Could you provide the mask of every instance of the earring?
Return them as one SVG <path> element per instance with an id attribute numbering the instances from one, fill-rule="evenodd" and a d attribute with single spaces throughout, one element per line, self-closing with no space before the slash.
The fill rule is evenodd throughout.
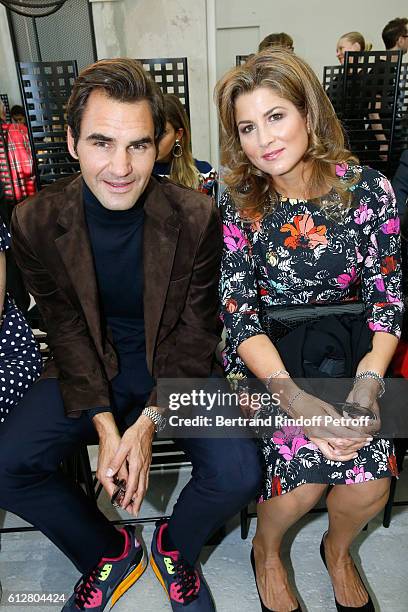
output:
<path id="1" fill-rule="evenodd" d="M 173 156 L 174 157 L 178 158 L 182 156 L 183 155 L 183 151 L 182 146 L 179 140 L 177 138 L 174 144 L 172 152 Z"/>

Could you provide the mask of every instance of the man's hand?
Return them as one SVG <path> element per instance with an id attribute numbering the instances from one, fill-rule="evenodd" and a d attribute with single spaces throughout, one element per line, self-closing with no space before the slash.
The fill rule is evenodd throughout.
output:
<path id="1" fill-rule="evenodd" d="M 115 485 L 112 478 L 107 477 L 107 472 L 120 445 L 121 438 L 112 414 L 108 412 L 98 414 L 93 417 L 93 423 L 98 433 L 99 439 L 98 460 L 96 476 L 108 494 L 110 499 L 115 491 Z M 125 461 L 118 471 L 118 477 L 125 480 L 127 483 L 128 477 L 128 473 Z"/>
<path id="2" fill-rule="evenodd" d="M 121 469 L 123 465 L 127 465 L 126 490 L 126 494 L 120 506 L 125 509 L 131 514 L 137 517 L 142 502 L 148 486 L 149 476 L 149 472 L 152 454 L 152 444 L 154 433 L 154 424 L 147 416 L 141 415 L 135 423 L 125 431 L 121 441 L 119 447 L 108 468 L 106 474 L 113 484 L 113 479 L 116 474 L 121 478 Z"/>

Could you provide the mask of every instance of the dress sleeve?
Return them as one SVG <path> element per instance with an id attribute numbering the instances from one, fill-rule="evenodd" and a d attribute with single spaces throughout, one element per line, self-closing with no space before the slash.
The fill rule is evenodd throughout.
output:
<path id="1" fill-rule="evenodd" d="M 260 323 L 259 313 L 258 290 L 254 264 L 249 243 L 234 204 L 228 191 L 225 191 L 220 201 L 220 205 L 223 222 L 223 235 L 224 241 L 220 285 L 221 314 L 227 333 L 227 339 L 231 349 L 234 353 L 243 341 L 253 336 L 265 333 Z"/>
<path id="2" fill-rule="evenodd" d="M 10 242 L 11 238 L 9 233 L 6 227 L 2 221 L 0 219 L 0 251 L 4 251 L 10 247 Z"/>
<path id="3" fill-rule="evenodd" d="M 404 307 L 401 282 L 401 268 L 400 221 L 398 215 L 395 196 L 390 183 L 384 176 L 378 174 L 378 178 L 374 178 L 371 195 L 370 209 L 366 207 L 367 214 L 370 218 L 369 227 L 362 228 L 367 236 L 368 247 L 363 264 L 362 281 L 362 295 L 367 311 L 368 324 L 371 330 L 390 333 L 400 338 Z"/>

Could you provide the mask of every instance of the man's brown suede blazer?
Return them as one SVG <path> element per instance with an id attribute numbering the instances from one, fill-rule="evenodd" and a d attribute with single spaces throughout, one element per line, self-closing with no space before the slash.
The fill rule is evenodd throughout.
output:
<path id="1" fill-rule="evenodd" d="M 15 207 L 12 222 L 12 241 L 15 255 L 28 289 L 33 296 L 43 317 L 53 358 L 47 365 L 43 377 L 58 377 L 67 415 L 80 416 L 82 410 L 110 404 L 108 383 L 117 373 L 117 356 L 110 340 L 111 334 L 101 326 L 96 277 L 84 213 L 82 194 L 83 182 L 81 175 L 59 181 Z M 218 340 L 218 300 L 217 287 L 222 246 L 221 223 L 212 201 L 206 196 L 163 179 L 151 178 L 146 189 L 143 246 L 144 286 L 144 310 L 147 365 L 154 378 L 205 377 L 210 375 Z M 156 388 L 147 403 L 157 405 Z"/>

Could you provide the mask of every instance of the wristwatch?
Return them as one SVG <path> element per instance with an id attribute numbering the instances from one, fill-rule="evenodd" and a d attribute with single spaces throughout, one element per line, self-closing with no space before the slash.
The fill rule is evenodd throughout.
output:
<path id="1" fill-rule="evenodd" d="M 162 431 L 165 428 L 167 420 L 166 418 L 152 406 L 147 406 L 142 410 L 142 414 L 146 416 L 154 423 L 156 432 Z"/>

